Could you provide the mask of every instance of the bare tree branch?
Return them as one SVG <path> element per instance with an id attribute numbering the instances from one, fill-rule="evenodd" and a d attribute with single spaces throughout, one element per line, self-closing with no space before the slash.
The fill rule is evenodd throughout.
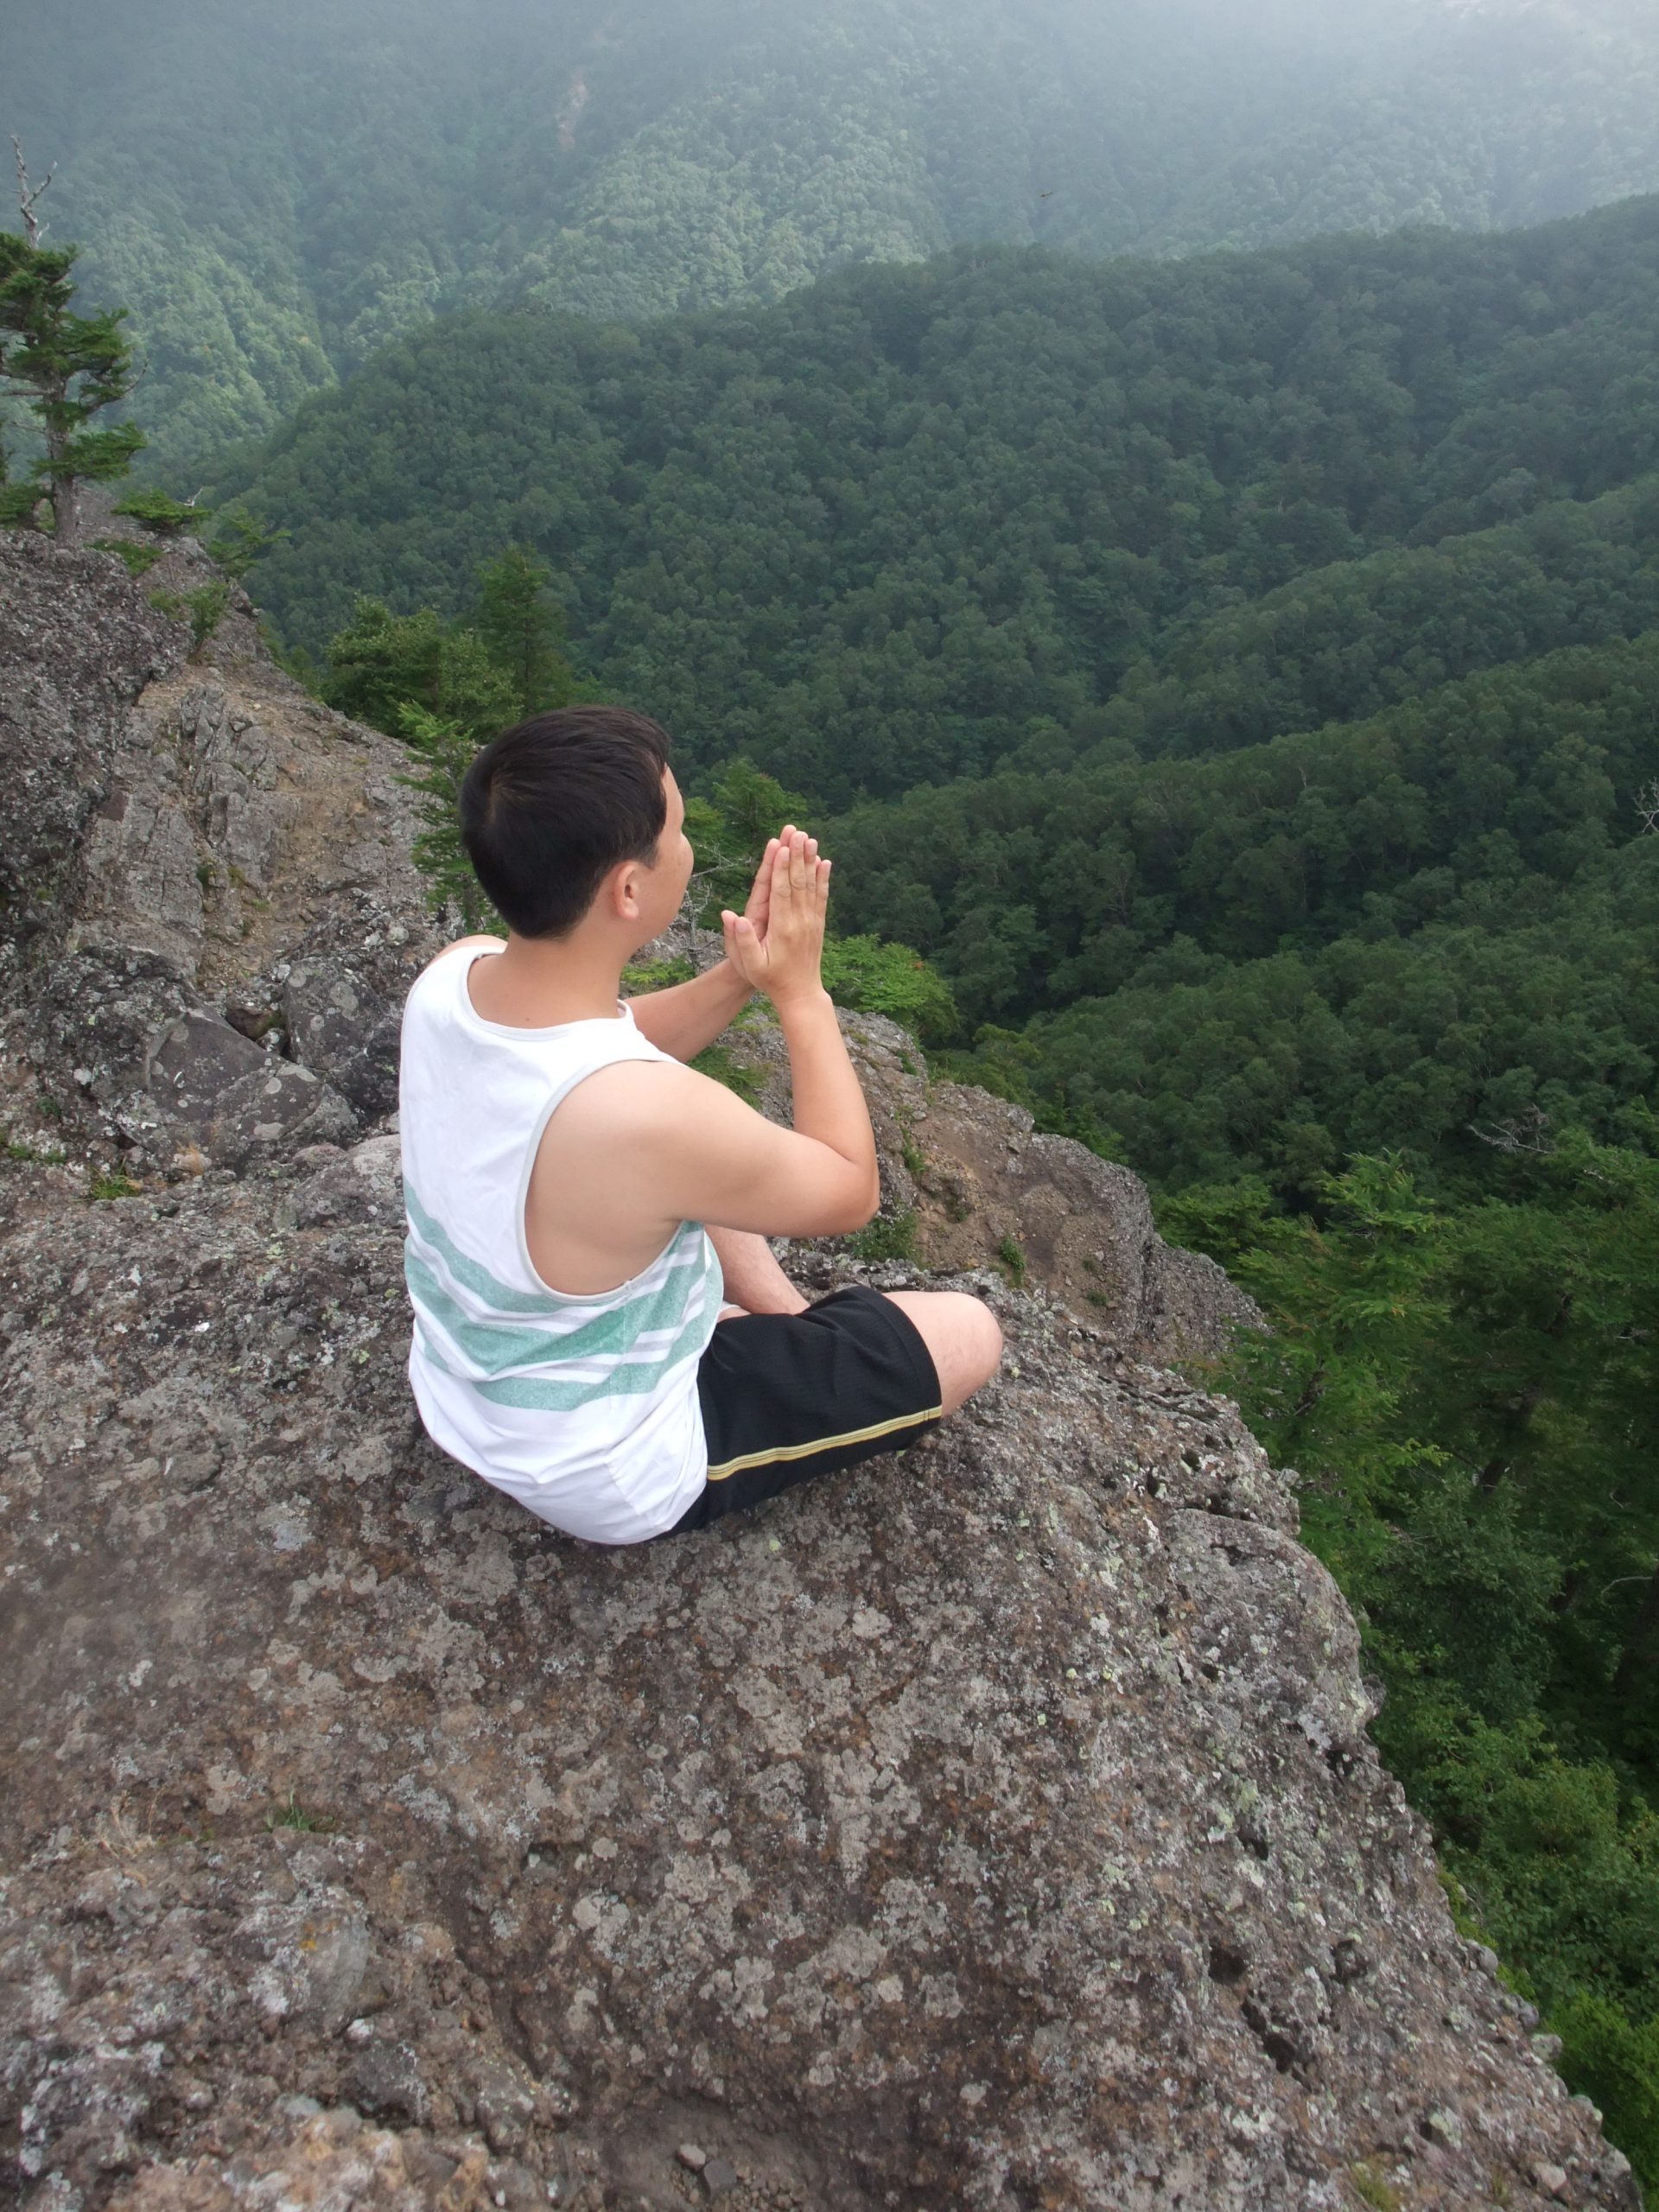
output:
<path id="1" fill-rule="evenodd" d="M 1478 1124 L 1469 1124 L 1469 1132 L 1483 1143 L 1506 1154 L 1527 1154 L 1541 1157 L 1552 1155 L 1556 1147 L 1549 1135 L 1550 1116 L 1535 1107 L 1521 1116 L 1485 1128 Z"/>
<path id="2" fill-rule="evenodd" d="M 38 246 L 48 228 L 38 220 L 35 211 L 37 204 L 54 180 L 56 164 L 53 165 L 41 182 L 31 188 L 19 137 L 12 133 L 10 141 L 15 155 L 18 181 L 20 209 L 28 243 L 32 247 Z"/>

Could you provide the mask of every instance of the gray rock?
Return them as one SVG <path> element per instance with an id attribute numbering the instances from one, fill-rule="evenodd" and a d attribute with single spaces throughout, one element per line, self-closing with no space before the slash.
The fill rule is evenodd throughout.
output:
<path id="1" fill-rule="evenodd" d="M 283 988 L 283 1010 L 291 1052 L 299 1061 L 328 1080 L 361 1115 L 371 1121 L 394 1109 L 397 1103 L 401 1001 L 389 1001 L 359 972 L 342 961 L 300 962 L 291 967 Z"/>
<path id="2" fill-rule="evenodd" d="M 485 2056 L 477 2060 L 472 2073 L 472 2092 L 477 2121 L 492 2151 L 499 2153 L 516 2153 L 524 2149 L 536 2111 L 536 2084 L 517 2068 L 500 2056 Z"/>
<path id="3" fill-rule="evenodd" d="M 415 2050 L 404 2044 L 372 2044 L 359 2051 L 352 2063 L 346 2082 L 354 2101 L 366 2115 L 419 2126 L 430 2119 L 432 2100 Z"/>
<path id="4" fill-rule="evenodd" d="M 291 1201 L 296 1225 L 302 1228 L 335 1223 L 401 1220 L 403 1210 L 399 1141 L 395 1135 L 368 1139 L 344 1154 L 334 1146 L 308 1146 L 296 1161 L 313 1171 L 294 1192 Z"/>
<path id="5" fill-rule="evenodd" d="M 1425 1834 L 1370 1750 L 1356 1630 L 1334 1585 L 1294 1541 L 1294 1509 L 1234 1414 L 1162 1371 L 1110 1359 L 1054 1306 L 982 1281 L 1010 1335 L 1007 1376 L 925 1449 L 804 1490 L 709 1537 L 612 1554 L 556 1539 L 424 1443 L 410 1416 L 397 1220 L 274 1232 L 268 1185 L 188 1185 L 169 1216 L 143 1202 L 23 1224 L 7 1240 L 13 1655 L 0 1694 L 11 1786 L 1 1807 L 0 2067 L 41 2164 L 91 2189 L 118 2127 L 144 2160 L 197 2158 L 239 2113 L 265 2160 L 292 2160 L 271 2115 L 283 2094 L 344 2104 L 454 2151 L 469 2126 L 546 2180 L 652 2191 L 697 2113 L 720 2108 L 760 2177 L 817 2206 L 946 2202 L 999 2212 L 1010 2174 L 1058 2206 L 1173 2205 L 1206 2172 L 1205 2205 L 1325 2207 L 1408 2115 L 1459 2114 L 1423 2152 L 1418 2202 L 1477 2202 L 1496 2171 L 1523 2204 L 1539 2158 L 1587 2176 L 1582 2202 L 1633 2205 L 1587 2113 L 1569 2105 L 1452 1927 Z M 185 2057 L 219 2102 L 194 2114 L 168 2085 Z M 219 1471 L 184 1504 L 178 1459 L 212 1447 Z"/>
<path id="6" fill-rule="evenodd" d="M 242 1167 L 260 1154 L 275 1152 L 303 1142 L 347 1143 L 357 1132 L 357 1119 L 346 1102 L 305 1067 L 260 1055 L 262 1065 L 245 1072 L 218 1095 L 204 1121 L 189 1124 L 188 1135 L 199 1135 L 207 1155 L 216 1165 Z"/>
<path id="7" fill-rule="evenodd" d="M 263 1049 L 214 1014 L 194 1010 L 182 1014 L 165 1030 L 150 1055 L 144 1084 L 168 1119 L 185 1128 L 205 1128 L 213 1118 L 217 1101 L 241 1078 L 251 1073 L 264 1075 L 270 1063 Z"/>
<path id="8" fill-rule="evenodd" d="M 69 553 L 31 533 L 0 532 L 0 758 L 7 793 L 5 820 L 0 827 L 0 898 L 8 936 L 26 940 L 61 923 L 60 895 L 73 871 L 89 818 L 109 795 L 111 765 L 132 705 L 147 683 L 179 665 L 189 646 L 188 631 L 156 613 L 113 560 L 98 555 Z"/>
<path id="9" fill-rule="evenodd" d="M 413 820 L 395 746 L 321 709 L 270 664 L 240 592 L 206 664 L 188 662 L 188 631 L 156 616 L 143 590 L 108 556 L 69 554 L 20 533 L 0 533 L 0 753 L 15 799 L 0 850 L 0 900 L 7 905 L 10 958 L 0 961 L 0 1006 L 17 1079 L 52 1096 L 80 1140 L 130 1174 L 173 1174 L 217 1162 L 236 1166 L 322 1136 L 346 1138 L 395 1106 L 397 1019 L 409 981 L 435 946 L 408 850 Z M 284 1046 L 325 1089 L 288 1077 L 270 1109 L 260 1108 L 250 1084 L 223 1102 L 270 1046 Z M 211 574 L 198 548 L 184 545 L 166 556 L 183 584 Z M 311 959 L 321 999 L 283 990 L 301 950 Z M 354 855 L 349 886 L 325 893 L 342 839 Z M 284 1007 L 303 1044 L 280 1031 Z"/>

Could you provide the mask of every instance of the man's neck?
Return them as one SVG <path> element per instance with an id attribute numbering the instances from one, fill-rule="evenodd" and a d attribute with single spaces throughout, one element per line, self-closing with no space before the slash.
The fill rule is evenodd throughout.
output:
<path id="1" fill-rule="evenodd" d="M 582 1020 L 616 1018 L 622 963 L 612 944 L 584 941 L 580 931 L 569 939 L 529 939 L 511 932 L 504 952 L 482 956 L 469 969 L 467 988 L 474 1008 L 485 1019 L 511 1027 L 543 1028 Z"/>

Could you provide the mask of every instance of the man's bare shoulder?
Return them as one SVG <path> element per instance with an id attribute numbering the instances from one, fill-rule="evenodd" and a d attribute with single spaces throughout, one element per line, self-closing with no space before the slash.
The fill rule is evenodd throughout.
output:
<path id="1" fill-rule="evenodd" d="M 585 1077 L 561 1103 L 545 1125 L 532 1175 L 532 1192 L 563 1192 L 560 1204 L 580 1213 L 594 1203 L 607 1213 L 640 1210 L 658 1226 L 674 1218 L 704 1218 L 711 1189 L 742 1184 L 770 1154 L 774 1141 L 785 1136 L 734 1094 L 693 1069 L 671 1060 L 638 1059 L 610 1063 Z"/>
<path id="2" fill-rule="evenodd" d="M 562 1121 L 571 1131 L 597 1129 L 612 1143 L 671 1142 L 691 1130 L 739 1122 L 768 1130 L 772 1125 L 728 1089 L 690 1066 L 669 1058 L 615 1060 L 592 1072 L 569 1094 L 548 1127 Z"/>
<path id="3" fill-rule="evenodd" d="M 505 940 L 493 935 L 478 934 L 455 940 L 444 946 L 421 970 L 422 976 L 427 973 L 440 961 L 467 948 L 488 948 L 497 951 L 505 950 Z"/>

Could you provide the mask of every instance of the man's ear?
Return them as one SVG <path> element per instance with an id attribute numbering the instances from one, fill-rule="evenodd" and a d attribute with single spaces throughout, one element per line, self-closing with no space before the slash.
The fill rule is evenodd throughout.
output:
<path id="1" fill-rule="evenodd" d="M 619 919 L 632 923 L 639 918 L 640 911 L 639 878 L 640 864 L 636 861 L 628 861 L 620 864 L 612 873 L 607 887 L 612 912 Z"/>

